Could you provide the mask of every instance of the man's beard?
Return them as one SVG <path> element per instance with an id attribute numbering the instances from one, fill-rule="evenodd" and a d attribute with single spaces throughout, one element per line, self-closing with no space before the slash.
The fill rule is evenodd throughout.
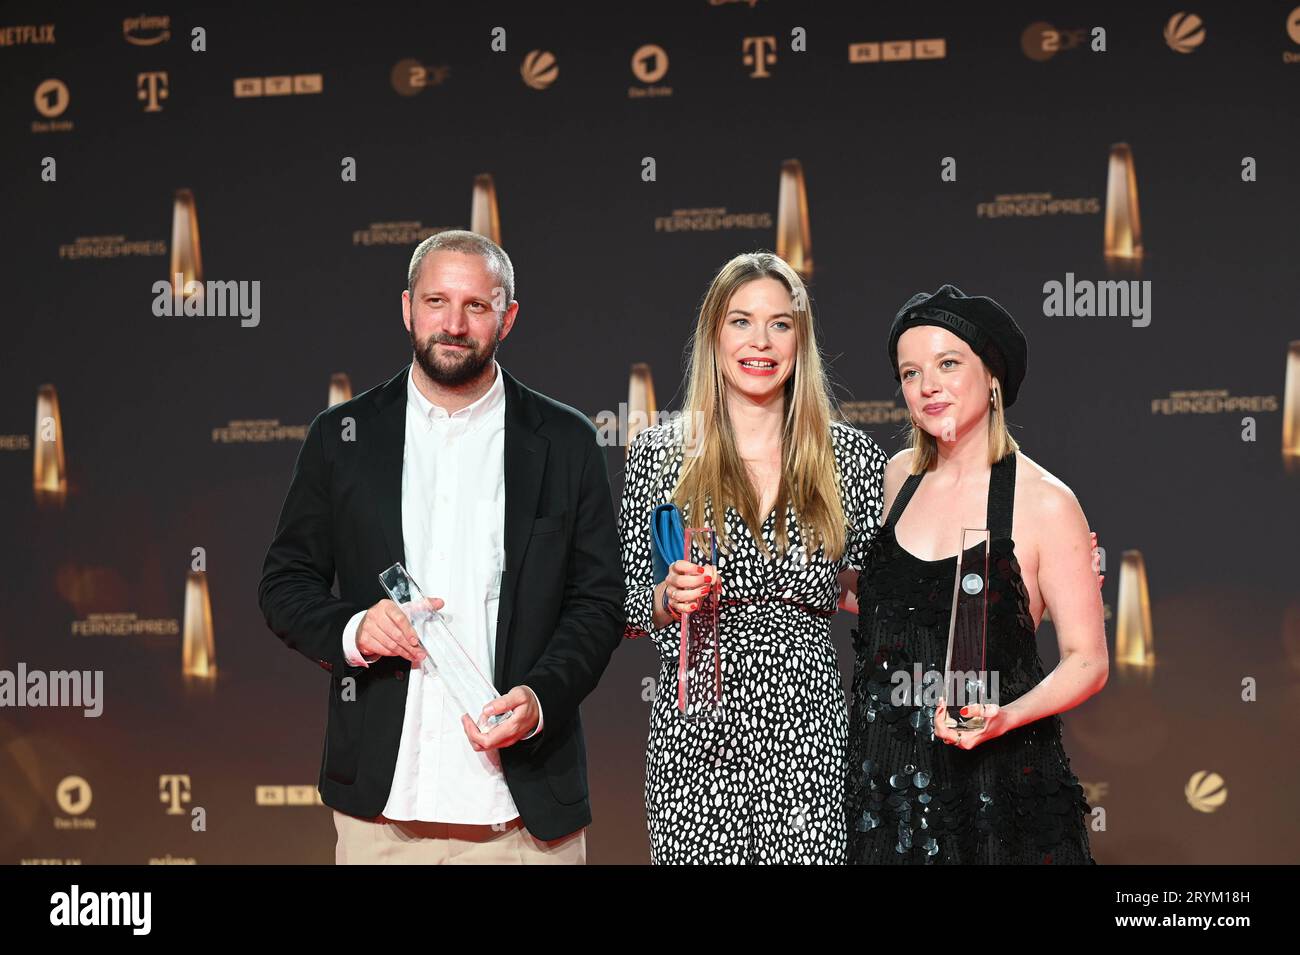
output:
<path id="1" fill-rule="evenodd" d="M 465 384 L 477 378 L 494 358 L 499 342 L 499 324 L 498 335 L 494 335 L 492 341 L 481 351 L 475 350 L 475 343 L 469 339 L 457 339 L 450 336 L 431 334 L 421 349 L 412 328 L 410 335 L 416 361 L 422 370 L 432 381 L 441 386 L 454 387 Z M 467 346 L 463 352 L 437 354 L 436 347 L 438 342 Z"/>

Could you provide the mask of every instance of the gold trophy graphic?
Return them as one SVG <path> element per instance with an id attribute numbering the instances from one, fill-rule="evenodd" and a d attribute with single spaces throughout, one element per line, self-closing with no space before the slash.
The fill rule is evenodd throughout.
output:
<path id="1" fill-rule="evenodd" d="M 1150 677 L 1155 665 L 1154 641 L 1148 584 L 1144 560 L 1139 550 L 1127 550 L 1122 553 L 1116 613 L 1116 642 L 1115 659 L 1121 674 Z"/>
<path id="2" fill-rule="evenodd" d="M 187 576 L 184 610 L 182 661 L 182 673 L 187 682 L 201 682 L 214 680 L 217 671 L 215 656 L 212 614 L 206 572 L 191 570 Z"/>
<path id="3" fill-rule="evenodd" d="M 331 377 L 328 393 L 328 402 L 327 407 L 331 407 L 351 399 L 353 395 L 349 376 L 345 373 L 334 373 Z"/>
<path id="4" fill-rule="evenodd" d="M 57 393 L 54 384 L 43 384 L 37 389 L 36 414 L 33 457 L 33 486 L 36 502 L 40 504 L 62 504 L 66 497 L 67 485 L 63 434 Z"/>
<path id="5" fill-rule="evenodd" d="M 184 298 L 201 297 L 203 277 L 196 207 L 193 194 L 188 188 L 177 189 L 174 198 L 169 281 L 173 286 L 172 290 L 173 300 L 178 303 Z"/>
<path id="6" fill-rule="evenodd" d="M 1104 228 L 1104 254 L 1108 267 L 1115 271 L 1138 272 L 1144 255 L 1141 231 L 1137 183 L 1132 151 L 1127 143 L 1112 144 L 1109 159 Z"/>
<path id="7" fill-rule="evenodd" d="M 501 234 L 498 203 L 493 177 L 487 173 L 476 175 L 474 182 L 471 206 L 471 222 L 469 231 L 483 235 L 499 245 L 501 241 Z"/>
<path id="8" fill-rule="evenodd" d="M 629 451 L 633 440 L 640 431 L 653 425 L 657 417 L 657 406 L 651 370 L 649 363 L 636 363 L 631 366 L 629 381 L 627 408 L 627 428 L 625 454 Z"/>
<path id="9" fill-rule="evenodd" d="M 776 253 L 806 280 L 811 278 L 813 273 L 809 218 L 805 179 L 800 160 L 790 158 L 782 163 L 780 181 L 776 243 Z"/>

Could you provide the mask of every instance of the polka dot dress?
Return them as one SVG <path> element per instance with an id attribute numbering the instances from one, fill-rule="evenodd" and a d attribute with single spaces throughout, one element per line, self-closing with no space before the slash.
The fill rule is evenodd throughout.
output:
<path id="1" fill-rule="evenodd" d="M 760 529 L 772 558 L 766 558 L 734 508 L 725 515 L 730 551 L 719 555 L 717 566 L 722 587 L 719 625 L 724 717 L 720 721 L 690 722 L 678 713 L 676 685 L 680 628 L 676 623 L 656 631 L 652 623 L 653 575 L 649 529 L 653 507 L 669 501 L 683 464 L 681 419 L 639 432 L 630 449 L 619 522 L 627 589 L 627 637 L 650 636 L 661 658 L 648 738 L 645 791 L 652 862 L 659 864 L 734 863 L 843 863 L 846 859 L 845 775 L 846 771 L 847 703 L 829 633 L 839 597 L 838 574 L 848 567 L 859 569 L 881 518 L 885 454 L 871 438 L 846 423 L 832 423 L 831 435 L 849 527 L 845 555 L 831 562 L 820 548 L 805 557 L 792 508 L 787 514 L 787 551 L 775 554 L 775 511 Z"/>

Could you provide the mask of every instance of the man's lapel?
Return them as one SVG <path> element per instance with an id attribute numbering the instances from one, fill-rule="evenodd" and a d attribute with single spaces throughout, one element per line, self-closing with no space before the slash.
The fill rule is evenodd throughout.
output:
<path id="1" fill-rule="evenodd" d="M 369 472 L 366 493 L 373 495 L 390 563 L 405 562 L 402 526 L 402 470 L 404 457 L 408 365 L 376 393 L 377 414 L 371 426 L 376 430 L 374 443 L 368 442 L 364 435 L 359 435 L 361 448 L 367 448 L 366 459 Z M 376 577 L 385 568 L 375 568 Z M 357 427 L 365 427 L 365 422 L 359 422 Z"/>
<path id="2" fill-rule="evenodd" d="M 534 398 L 501 367 L 505 396 L 504 458 L 504 482 L 505 486 L 504 523 L 505 566 L 501 582 L 496 638 L 494 684 L 500 693 L 511 689 L 504 685 L 507 638 L 515 606 L 522 559 L 530 536 L 546 465 L 549 442 L 536 433 L 542 419 Z"/>

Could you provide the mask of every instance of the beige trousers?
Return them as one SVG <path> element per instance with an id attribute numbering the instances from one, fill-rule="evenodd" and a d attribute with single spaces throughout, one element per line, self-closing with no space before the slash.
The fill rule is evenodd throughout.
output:
<path id="1" fill-rule="evenodd" d="M 585 828 L 555 840 L 545 841 L 534 838 L 518 818 L 497 826 L 390 820 L 381 815 L 372 819 L 360 818 L 334 810 L 333 815 L 337 832 L 336 864 L 586 864 Z"/>

